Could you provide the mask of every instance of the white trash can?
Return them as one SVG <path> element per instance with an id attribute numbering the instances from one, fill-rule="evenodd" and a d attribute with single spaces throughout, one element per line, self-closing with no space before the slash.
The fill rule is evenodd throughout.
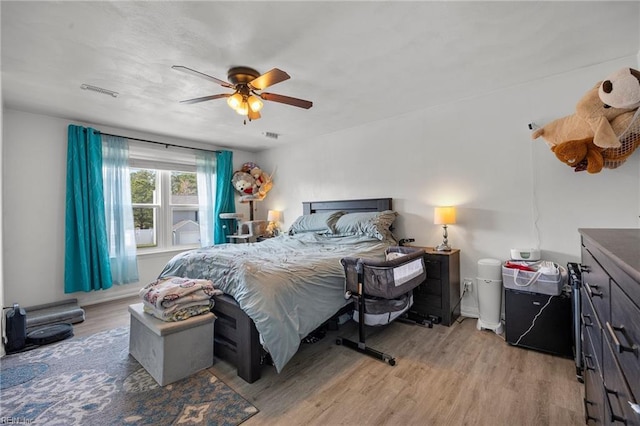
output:
<path id="1" fill-rule="evenodd" d="M 488 329 L 492 330 L 497 334 L 503 334 L 503 327 L 501 321 L 502 289 L 502 261 L 495 259 L 480 259 L 478 262 L 478 274 L 476 278 L 477 285 L 476 286 L 478 294 L 479 314 L 477 325 L 477 330 Z"/>

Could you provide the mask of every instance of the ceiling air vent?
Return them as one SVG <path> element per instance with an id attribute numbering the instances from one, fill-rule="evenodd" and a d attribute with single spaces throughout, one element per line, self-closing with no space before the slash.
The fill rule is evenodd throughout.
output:
<path id="1" fill-rule="evenodd" d="M 278 133 L 272 132 L 263 132 L 263 135 L 268 138 L 277 139 L 278 139 L 279 135 Z"/>
<path id="2" fill-rule="evenodd" d="M 113 96 L 111 97 L 116 97 L 118 96 L 118 92 L 113 91 L 99 87 L 86 84 L 82 84 L 80 89 L 87 90 L 88 90 L 103 94 Z"/>

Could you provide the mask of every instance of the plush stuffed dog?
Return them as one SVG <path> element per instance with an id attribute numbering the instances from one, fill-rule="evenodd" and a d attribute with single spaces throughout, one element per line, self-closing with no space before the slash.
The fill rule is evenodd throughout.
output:
<path id="1" fill-rule="evenodd" d="M 605 106 L 600 99 L 599 95 L 600 81 L 593 88 L 589 90 L 577 104 L 575 114 L 555 120 L 532 133 L 532 138 L 535 139 L 542 136 L 547 142 L 550 147 L 569 141 L 576 140 L 592 139 L 594 144 L 601 148 L 616 148 L 620 146 L 618 135 L 628 127 L 613 129 L 612 121 L 625 113 L 629 114 L 629 121 L 633 117 L 633 108 L 617 108 Z"/>
<path id="2" fill-rule="evenodd" d="M 589 173 L 599 173 L 602 169 L 604 165 L 604 161 L 602 153 L 603 150 L 595 145 L 592 138 L 586 138 L 584 139 L 567 141 L 561 144 L 551 147 L 551 149 L 559 160 L 572 167 L 577 172 L 585 170 Z"/>
<path id="3" fill-rule="evenodd" d="M 640 145 L 640 134 L 633 131 L 629 132 L 623 131 L 629 127 L 634 116 L 634 112 L 629 112 L 615 118 L 611 124 L 614 129 L 623 129 L 619 131 L 625 135 L 621 138 L 621 146 L 617 148 L 613 148 L 603 149 L 596 146 L 591 138 L 567 141 L 557 145 L 551 146 L 551 149 L 559 160 L 570 166 L 577 172 L 586 170 L 587 172 L 592 174 L 600 172 L 603 168 L 614 169 L 625 163 L 627 159 Z M 636 129 L 633 125 L 630 129 Z"/>
<path id="4" fill-rule="evenodd" d="M 610 75 L 602 83 L 599 88 L 599 97 L 604 104 L 617 108 L 636 108 L 640 107 L 640 71 L 630 68 L 623 68 Z"/>

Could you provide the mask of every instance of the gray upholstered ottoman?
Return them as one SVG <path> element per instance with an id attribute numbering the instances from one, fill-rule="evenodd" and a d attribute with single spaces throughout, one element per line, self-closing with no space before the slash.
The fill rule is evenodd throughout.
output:
<path id="1" fill-rule="evenodd" d="M 143 312 L 143 303 L 129 305 L 130 319 L 130 329 L 129 352 L 161 386 L 177 381 L 203 369 L 210 367 L 214 361 L 214 322 L 216 318 L 214 314 L 210 313 L 195 316 L 182 321 L 170 322 L 161 321 Z"/>

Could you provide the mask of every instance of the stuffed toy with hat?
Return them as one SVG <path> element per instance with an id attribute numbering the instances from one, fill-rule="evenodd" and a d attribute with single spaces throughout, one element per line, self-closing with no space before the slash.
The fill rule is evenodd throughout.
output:
<path id="1" fill-rule="evenodd" d="M 601 84 L 599 88 L 599 97 L 604 104 L 616 108 L 636 108 L 640 107 L 640 71 L 630 68 L 623 68 L 608 76 Z"/>
<path id="2" fill-rule="evenodd" d="M 594 144 L 601 148 L 616 148 L 620 146 L 618 135 L 627 128 L 613 128 L 612 121 L 618 116 L 632 112 L 633 108 L 618 108 L 605 106 L 600 99 L 599 95 L 600 81 L 593 88 L 588 91 L 576 105 L 576 113 L 553 121 L 532 133 L 532 139 L 543 137 L 550 147 L 569 141 L 592 138 Z"/>

